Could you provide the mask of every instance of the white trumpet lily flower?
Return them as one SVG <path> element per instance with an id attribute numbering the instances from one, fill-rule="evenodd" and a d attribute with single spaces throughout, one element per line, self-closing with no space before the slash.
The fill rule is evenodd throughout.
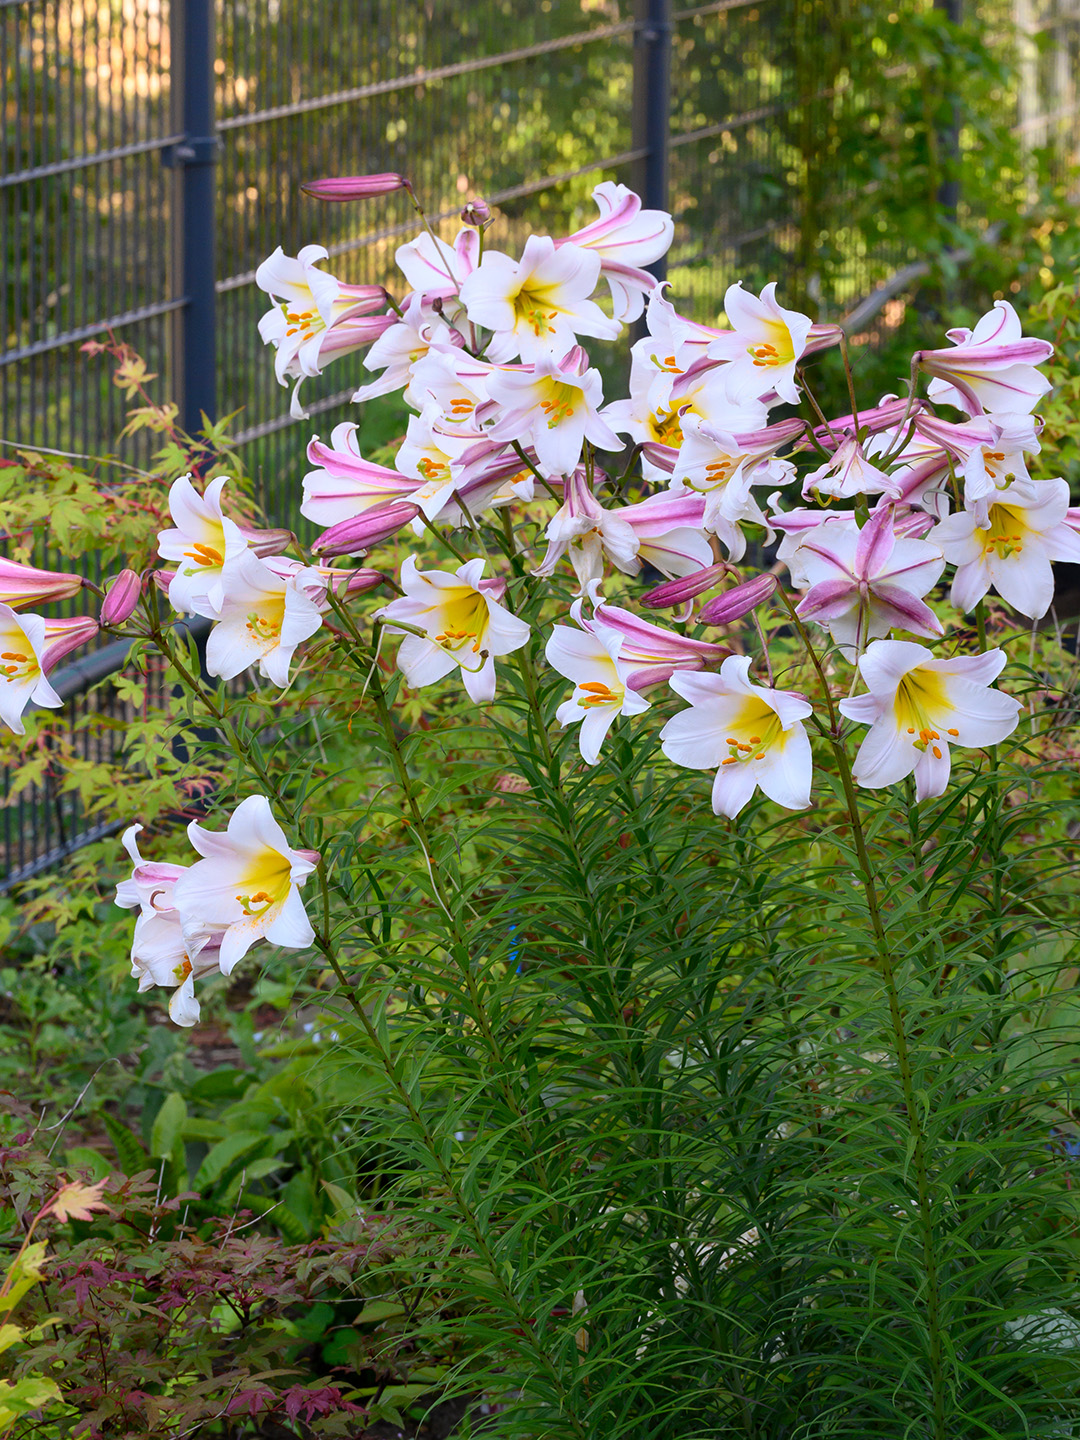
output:
<path id="1" fill-rule="evenodd" d="M 734 819 L 759 787 L 767 797 L 788 809 L 803 809 L 809 804 L 812 776 L 811 746 L 802 722 L 813 712 L 810 703 L 799 694 L 754 684 L 749 678 L 750 657 L 730 655 L 717 673 L 674 672 L 668 684 L 692 706 L 669 719 L 660 734 L 664 753 L 677 765 L 692 769 L 717 769 L 712 791 L 713 812 Z"/>
<path id="2" fill-rule="evenodd" d="M 545 649 L 546 659 L 553 669 L 574 683 L 573 695 L 559 706 L 555 716 L 562 726 L 580 722 L 579 749 L 585 764 L 593 765 L 598 759 L 603 741 L 617 716 L 639 714 L 649 708 L 649 702 L 629 685 L 633 667 L 619 660 L 625 637 L 609 627 L 592 622 L 587 631 L 557 624 L 553 628 Z M 574 608 L 574 618 L 581 621 L 579 601 Z"/>
<path id="3" fill-rule="evenodd" d="M 0 603 L 0 718 L 15 734 L 22 735 L 26 730 L 21 716 L 29 703 L 58 709 L 64 703 L 46 678 L 44 666 L 48 645 L 47 622 L 45 618 L 32 614 L 17 614 L 9 605 Z"/>
<path id="4" fill-rule="evenodd" d="M 947 787 L 951 769 L 950 746 L 991 746 L 1006 738 L 1016 726 L 1022 706 L 1015 698 L 989 688 L 1006 664 L 1006 653 L 999 649 L 980 655 L 935 659 L 929 649 L 912 641 L 875 640 L 859 660 L 859 670 L 869 693 L 840 701 L 839 709 L 847 718 L 871 727 L 858 752 L 852 773 L 863 788 L 884 788 L 914 773 L 918 801 L 942 795 Z"/>
<path id="5" fill-rule="evenodd" d="M 418 688 L 433 684 L 459 667 L 466 691 L 476 703 L 488 703 L 494 698 L 496 682 L 494 659 L 507 655 L 527 643 L 530 627 L 497 602 L 492 593 L 498 582 L 482 580 L 485 561 L 474 558 L 454 572 L 418 570 L 415 557 L 410 554 L 402 566 L 400 581 L 404 595 L 376 612 L 391 633 L 402 633 L 395 621 L 423 632 L 423 636 L 405 631 L 396 659 L 408 685 Z"/>
<path id="6" fill-rule="evenodd" d="M 194 613 L 215 619 L 223 599 L 222 575 L 226 564 L 235 560 L 250 547 L 239 527 L 223 513 L 221 498 L 229 477 L 219 477 L 211 481 L 200 496 L 188 475 L 173 482 L 169 492 L 169 509 L 175 528 L 158 532 L 158 552 L 161 558 L 176 564 L 178 568 L 168 587 L 169 601 L 180 614 Z"/>
<path id="7" fill-rule="evenodd" d="M 200 1019 L 200 1007 L 195 994 L 195 980 L 219 971 L 220 932 L 201 936 L 191 941 L 186 937 L 174 897 L 175 882 L 190 868 L 176 863 L 143 861 L 136 838 L 143 827 L 137 824 L 126 829 L 121 840 L 133 863 L 132 878 L 117 885 L 115 903 L 124 908 L 138 908 L 131 952 L 131 976 L 137 980 L 140 994 L 155 986 L 174 989 L 169 1004 L 169 1014 L 174 1023 L 188 1028 Z"/>
<path id="8" fill-rule="evenodd" d="M 470 321 L 493 330 L 500 339 L 505 337 L 526 363 L 549 355 L 562 356 L 575 345 L 579 334 L 613 340 L 621 332 L 620 322 L 608 319 L 590 298 L 601 271 L 601 257 L 593 251 L 569 243 L 557 248 L 551 237 L 529 236 L 519 262 L 497 251 L 486 251 L 477 269 L 461 284 L 460 297 Z"/>
<path id="9" fill-rule="evenodd" d="M 234 811 L 224 832 L 208 830 L 193 820 L 187 830 L 192 844 L 203 859 L 190 867 L 174 882 L 173 897 L 188 944 L 200 945 L 210 935 L 220 934 L 219 967 L 226 976 L 260 938 L 289 949 L 304 949 L 313 943 L 315 937 L 300 895 L 300 888 L 319 863 L 315 852 L 293 850 L 272 813 L 267 797 L 256 795 L 245 799 Z"/>
<path id="10" fill-rule="evenodd" d="M 1012 608 L 1036 620 L 1046 613 L 1054 597 L 1053 560 L 1080 563 L 1080 537 L 1064 522 L 1069 508 L 1069 486 L 1062 478 L 1043 481 L 1019 481 L 1003 487 L 994 487 L 981 499 L 986 508 L 987 524 L 980 528 L 976 514 L 965 511 L 949 516 L 934 528 L 931 538 L 941 549 L 947 562 L 956 565 L 950 597 L 960 610 L 970 611 L 992 587 Z"/>
<path id="11" fill-rule="evenodd" d="M 284 578 L 248 552 L 230 565 L 224 575 L 225 596 L 206 645 L 206 663 L 208 672 L 227 681 L 251 666 L 282 689 L 289 683 L 289 670 L 296 647 L 316 632 L 322 624 L 322 610 L 308 592 L 312 589 L 325 596 L 326 582 L 317 569 L 301 569 L 293 578 Z"/>

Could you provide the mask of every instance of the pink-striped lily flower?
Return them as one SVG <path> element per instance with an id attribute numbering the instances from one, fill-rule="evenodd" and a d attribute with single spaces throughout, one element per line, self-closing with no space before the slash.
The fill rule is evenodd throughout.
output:
<path id="1" fill-rule="evenodd" d="M 600 211 L 600 217 L 565 239 L 555 241 L 556 247 L 571 244 L 592 250 L 601 257 L 601 277 L 609 284 L 615 318 L 625 324 L 636 320 L 644 310 L 645 298 L 657 285 L 655 277 L 641 267 L 652 263 L 668 252 L 673 238 L 673 219 L 667 212 L 642 208 L 641 198 L 622 184 L 603 182 L 593 190 L 593 197 Z"/>
<path id="2" fill-rule="evenodd" d="M 477 359 L 464 350 L 451 348 L 439 349 L 432 349 L 412 366 L 409 382 L 404 399 L 421 413 L 437 412 L 439 426 L 471 431 L 476 427 L 476 411 L 489 399 L 488 379 L 499 368 L 486 359 Z"/>
<path id="3" fill-rule="evenodd" d="M 409 555 L 402 566 L 400 581 L 404 595 L 376 612 L 390 633 L 403 633 L 395 622 L 407 626 L 396 659 L 408 685 L 418 689 L 437 682 L 458 667 L 469 698 L 480 704 L 493 700 L 496 686 L 495 661 L 526 644 L 530 627 L 500 604 L 493 593 L 501 582 L 482 579 L 485 561 L 474 558 L 454 571 L 418 571 L 415 556 Z"/>
<path id="4" fill-rule="evenodd" d="M 0 602 L 16 610 L 21 610 L 33 605 L 74 598 L 84 584 L 83 577 L 71 573 L 47 571 L 0 557 Z"/>
<path id="5" fill-rule="evenodd" d="M 890 476 L 870 462 L 857 439 L 849 438 L 841 443 L 829 461 L 804 477 L 803 496 L 809 500 L 814 494 L 831 499 L 849 499 L 861 494 L 895 493 L 895 483 Z"/>
<path id="6" fill-rule="evenodd" d="M 718 674 L 675 673 L 671 676 L 670 685 L 691 707 L 673 716 L 660 732 L 663 751 L 675 764 L 691 769 L 717 769 L 712 789 L 713 813 L 735 819 L 757 790 L 787 809 L 803 809 L 809 804 L 812 779 L 811 745 L 802 722 L 812 713 L 812 705 L 800 694 L 755 684 L 749 679 L 750 657 L 731 655 L 724 661 Z"/>
<path id="7" fill-rule="evenodd" d="M 280 246 L 256 270 L 256 284 L 278 302 L 259 320 L 259 333 L 264 342 L 275 347 L 275 373 L 282 386 L 296 378 L 290 409 L 293 418 L 305 418 L 299 399 L 300 384 L 305 377 L 318 375 L 330 361 L 372 343 L 396 321 L 393 315 L 374 313 L 386 310 L 386 296 L 383 287 L 347 284 L 317 268 L 317 261 L 329 258 L 325 247 L 309 244 L 294 258 L 285 255 Z"/>
<path id="8" fill-rule="evenodd" d="M 98 621 L 88 615 L 68 618 L 45 617 L 45 647 L 42 663 L 45 671 L 48 675 L 70 654 L 88 644 L 98 635 L 100 627 Z"/>
<path id="9" fill-rule="evenodd" d="M 679 417 L 684 436 L 673 471 L 673 491 L 690 490 L 705 498 L 702 527 L 722 540 L 734 560 L 742 557 L 746 542 L 738 525 L 743 521 L 768 526 L 765 518 L 750 492 L 753 485 L 787 483 L 796 474 L 790 461 L 779 459 L 775 452 L 803 432 L 803 421 L 793 420 L 770 426 L 764 423 L 764 407 L 746 408 L 740 430 L 689 414 Z M 752 422 L 760 417 L 760 427 Z"/>
<path id="10" fill-rule="evenodd" d="M 590 298 L 600 273 L 601 258 L 593 251 L 568 243 L 557 249 L 552 238 L 533 235 L 527 240 L 519 262 L 497 251 L 486 251 L 477 269 L 462 283 L 460 297 L 471 322 L 485 327 L 512 342 L 509 358 L 518 353 L 525 362 L 539 361 L 547 356 L 562 356 L 576 344 L 579 335 L 616 339 L 622 327 L 617 320 L 609 320 Z"/>
<path id="11" fill-rule="evenodd" d="M 642 357 L 639 341 L 632 360 L 629 398 L 610 403 L 603 413 L 614 428 L 643 446 L 643 473 L 647 479 L 665 480 L 675 471 L 687 431 L 684 420 L 703 422 L 719 433 L 754 432 L 766 424 L 767 408 L 751 400 L 731 397 L 726 380 L 730 367 L 701 356 L 682 372 L 662 368 L 654 363 L 656 356 Z"/>
<path id="12" fill-rule="evenodd" d="M 726 291 L 724 306 L 732 331 L 715 339 L 708 350 L 711 357 L 730 362 L 729 386 L 734 394 L 736 385 L 749 396 L 762 396 L 773 390 L 786 403 L 798 403 L 799 391 L 795 381 L 795 369 L 807 348 L 813 324 L 808 316 L 782 307 L 775 298 L 776 282 L 766 284 L 759 298 L 744 291 L 739 281 Z"/>
<path id="13" fill-rule="evenodd" d="M 464 281 L 477 267 L 480 251 L 480 236 L 474 228 L 461 228 L 453 242 L 446 242 L 425 231 L 396 251 L 396 262 L 414 292 L 426 302 L 456 298 Z"/>
<path id="14" fill-rule="evenodd" d="M 502 462 L 504 446 L 494 447 L 485 435 L 442 429 L 434 411 L 410 418 L 406 438 L 394 459 L 401 471 L 413 477 L 416 487 L 408 496 L 409 502 L 417 506 L 424 517 L 453 525 L 469 524 L 475 516 L 492 504 L 506 485 L 508 470 Z M 418 516 L 412 527 L 417 536 L 424 533 L 424 522 Z M 515 455 L 509 474 L 520 474 L 521 460 Z"/>
<path id="15" fill-rule="evenodd" d="M 970 612 L 992 587 L 1016 611 L 1037 620 L 1050 608 L 1054 593 L 1053 560 L 1080 563 L 1080 537 L 1068 526 L 1069 486 L 1063 479 L 1021 482 L 996 488 L 986 498 L 987 524 L 980 528 L 976 515 L 965 511 L 950 516 L 935 527 L 931 538 L 940 546 L 948 562 L 957 566 L 950 595 L 955 606 Z"/>
<path id="16" fill-rule="evenodd" d="M 771 530 L 780 531 L 783 537 L 776 553 L 776 559 L 789 567 L 793 584 L 798 588 L 804 588 L 808 582 L 801 570 L 799 546 L 804 535 L 822 525 L 850 527 L 855 532 L 857 525 L 854 513 L 842 511 L 826 512 L 816 508 L 798 507 L 786 512 L 778 509 L 779 491 L 769 497 L 768 523 Z M 894 531 L 897 537 L 921 539 L 932 530 L 934 522 L 931 516 L 915 510 L 909 510 L 901 503 L 879 502 L 878 508 L 885 508 L 886 503 L 892 511 Z"/>
<path id="17" fill-rule="evenodd" d="M 224 597 L 206 644 L 206 666 L 209 673 L 227 681 L 254 665 L 271 682 L 283 688 L 288 685 L 290 668 L 296 647 L 322 627 L 322 608 L 309 596 L 308 589 L 312 587 L 325 599 L 326 584 L 316 570 L 302 570 L 289 581 L 274 572 L 266 563 L 246 552 L 228 567 L 224 576 Z"/>
<path id="18" fill-rule="evenodd" d="M 201 496 L 194 487 L 189 476 L 182 476 L 172 483 L 169 493 L 169 509 L 175 528 L 158 532 L 158 553 L 163 560 L 176 562 L 178 567 L 168 589 L 170 602 L 178 612 L 214 616 L 223 599 L 222 577 L 224 568 L 249 547 L 237 524 L 223 514 L 221 499 L 228 477 L 220 477 L 210 482 Z"/>
<path id="19" fill-rule="evenodd" d="M 265 796 L 253 795 L 244 800 L 233 813 L 224 832 L 207 830 L 195 820 L 188 825 L 188 836 L 195 850 L 204 858 L 188 868 L 174 883 L 173 896 L 188 944 L 200 948 L 207 938 L 221 934 L 218 965 L 226 976 L 260 938 L 287 949 L 305 949 L 315 938 L 299 890 L 320 859 L 316 852 L 292 850 Z"/>
<path id="20" fill-rule="evenodd" d="M 712 547 L 703 532 L 706 499 L 698 494 L 669 490 L 652 495 L 641 501 L 621 507 L 615 514 L 622 523 L 629 526 L 637 541 L 637 567 L 626 573 L 637 574 L 642 563 L 648 563 L 669 578 L 691 574 L 713 561 Z"/>
<path id="21" fill-rule="evenodd" d="M 409 384 L 413 366 L 426 355 L 432 346 L 453 348 L 455 334 L 443 320 L 423 304 L 423 297 L 413 292 L 402 302 L 400 317 L 391 315 L 391 323 L 371 346 L 363 360 L 364 368 L 371 371 L 383 370 L 382 375 L 357 389 L 351 398 L 358 403 L 402 389 Z"/>
<path id="22" fill-rule="evenodd" d="M 1015 480 L 1030 480 L 1024 453 L 1038 453 L 1040 448 L 1036 418 L 1026 414 L 1003 414 L 995 419 L 981 414 L 957 425 L 925 412 L 916 422 L 919 434 L 929 443 L 941 445 L 962 470 L 964 481 L 964 508 L 974 513 L 980 526 L 988 524 L 988 501 L 995 489 L 1009 485 Z"/>
<path id="23" fill-rule="evenodd" d="M 893 627 L 928 637 L 944 634 L 939 620 L 922 598 L 938 581 L 946 563 L 939 547 L 924 540 L 896 537 L 892 507 L 876 509 L 860 530 L 848 525 L 824 524 L 802 535 L 793 565 L 807 591 L 796 609 L 801 618 L 811 620 L 825 628 L 849 659 L 863 650 L 870 639 L 887 636 Z"/>
<path id="24" fill-rule="evenodd" d="M 184 935 L 180 914 L 174 902 L 174 883 L 190 868 L 182 865 L 142 860 L 136 839 L 143 827 L 137 824 L 126 829 L 121 840 L 133 863 L 132 878 L 117 885 L 115 903 L 125 909 L 138 908 L 131 951 L 131 973 L 141 993 L 157 985 L 174 990 L 169 1003 L 170 1018 L 177 1024 L 188 1028 L 200 1019 L 200 1007 L 195 994 L 195 980 L 219 971 L 220 934 L 203 936 L 190 945 Z"/>
<path id="25" fill-rule="evenodd" d="M 669 282 L 662 282 L 651 292 L 646 311 L 647 337 L 632 346 L 632 355 L 639 355 L 657 369 L 672 374 L 684 373 L 697 361 L 705 358 L 712 342 L 729 334 L 727 330 L 707 325 L 680 314 L 664 294 Z"/>
<path id="26" fill-rule="evenodd" d="M 986 412 L 993 414 L 1029 414 L 1052 385 L 1035 367 L 1050 360 L 1055 348 L 1049 341 L 1023 337 L 1021 321 L 1010 302 L 998 299 L 991 310 L 978 321 L 973 331 L 962 327 L 946 331 L 953 348 L 919 351 L 916 356 L 921 369 L 932 377 L 928 392 L 931 400 L 951 404 L 973 416 Z"/>
<path id="27" fill-rule="evenodd" d="M 875 789 L 889 786 L 914 773 L 918 801 L 944 794 L 951 773 L 950 746 L 990 746 L 1006 738 L 1017 725 L 1021 707 L 1015 698 L 989 688 L 1006 664 L 1006 653 L 999 649 L 980 655 L 935 659 L 930 649 L 912 642 L 881 639 L 874 641 L 859 659 L 859 671 L 869 693 L 841 701 L 838 708 L 847 718 L 872 727 L 860 746 L 852 771 L 860 786 Z"/>
<path id="28" fill-rule="evenodd" d="M 486 488 L 493 484 L 497 486 L 486 504 L 497 507 L 517 500 L 529 504 L 534 496 L 535 480 L 532 472 L 508 442 L 494 442 L 486 437 L 467 449 L 455 463 L 454 469 L 458 477 L 458 493 L 464 496 L 471 516 L 475 505 L 469 498 L 475 487 Z M 524 452 L 528 460 L 537 465 L 536 452 L 525 446 Z M 562 480 L 556 476 L 551 482 L 553 489 L 558 489 Z"/>
<path id="29" fill-rule="evenodd" d="M 319 525 L 335 525 L 363 514 L 366 510 L 389 501 L 407 499 L 417 488 L 417 478 L 364 459 L 359 449 L 357 424 L 351 422 L 343 422 L 334 427 L 329 445 L 314 436 L 308 446 L 307 458 L 315 468 L 304 476 L 301 515 Z"/>
<path id="30" fill-rule="evenodd" d="M 628 574 L 638 574 L 641 568 L 639 536 L 625 517 L 633 507 L 625 506 L 613 511 L 602 506 L 590 487 L 584 469 L 577 469 L 565 481 L 563 504 L 550 521 L 545 532 L 548 545 L 543 562 L 533 573 L 542 577 L 550 577 L 562 556 L 568 556 L 574 569 L 581 594 L 589 582 L 603 578 L 605 556 L 618 570 Z"/>
<path id="31" fill-rule="evenodd" d="M 618 653 L 619 662 L 627 674 L 627 682 L 631 689 L 638 691 L 666 682 L 675 670 L 700 670 L 719 663 L 731 652 L 724 646 L 691 638 L 657 625 L 619 606 L 608 604 L 599 594 L 599 582 L 593 581 L 586 590 L 593 607 L 592 617 L 584 615 L 582 601 L 575 601 L 572 610 L 573 618 L 582 629 L 595 634 L 604 629 L 622 637 Z"/>
<path id="32" fill-rule="evenodd" d="M 579 750 L 585 763 L 591 766 L 597 762 L 604 739 L 617 716 L 640 714 L 649 708 L 649 702 L 630 685 L 631 668 L 621 661 L 620 654 L 624 641 L 619 633 L 605 626 L 595 626 L 585 630 L 557 624 L 553 627 L 545 648 L 545 656 L 552 668 L 575 684 L 572 696 L 558 707 L 556 718 L 562 727 L 580 722 Z M 573 617 L 581 624 L 581 601 L 572 608 Z"/>
<path id="33" fill-rule="evenodd" d="M 0 603 L 0 718 L 17 736 L 25 733 L 22 715 L 28 703 L 58 709 L 63 703 L 46 678 L 45 659 L 47 644 L 45 618 L 32 614 L 17 615 L 11 606 Z"/>
<path id="34" fill-rule="evenodd" d="M 853 513 L 844 511 L 823 512 L 820 508 L 796 507 L 788 511 L 779 510 L 780 492 L 775 492 L 768 499 L 768 523 L 771 530 L 779 531 L 782 537 L 776 553 L 776 559 L 789 567 L 793 584 L 798 588 L 803 588 L 805 583 L 798 561 L 799 547 L 802 537 L 822 525 L 838 525 L 855 527 L 856 523 Z"/>
<path id="35" fill-rule="evenodd" d="M 562 358 L 542 354 L 530 368 L 495 370 L 486 384 L 496 419 L 486 427 L 491 440 L 516 440 L 534 449 L 539 469 L 552 476 L 567 476 L 578 466 L 585 439 L 604 450 L 619 452 L 622 448 L 621 441 L 598 411 L 603 398 L 600 372 L 587 366 L 587 356 L 576 345 Z M 485 408 L 479 418 L 484 423 L 488 413 Z"/>

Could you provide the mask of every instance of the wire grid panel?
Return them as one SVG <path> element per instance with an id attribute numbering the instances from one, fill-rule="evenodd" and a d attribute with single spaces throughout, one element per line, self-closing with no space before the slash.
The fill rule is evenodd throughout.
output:
<path id="1" fill-rule="evenodd" d="M 291 255 L 308 242 L 326 245 L 334 272 L 353 282 L 385 282 L 400 294 L 402 282 L 392 263 L 395 248 L 418 232 L 419 222 L 403 193 L 357 205 L 326 205 L 301 194 L 301 181 L 321 175 L 392 171 L 406 172 L 441 232 L 452 238 L 462 202 L 479 193 L 501 202 L 502 216 L 491 243 L 512 250 L 530 227 L 561 233 L 596 214 L 588 197 L 597 180 L 615 174 L 608 160 L 630 150 L 633 17 L 626 2 L 584 7 L 579 0 L 551 0 L 528 11 L 511 0 L 480 0 L 451 7 L 373 2 L 342 29 L 336 6 L 222 7 L 219 40 L 219 131 L 224 143 L 220 180 L 219 246 L 228 271 L 219 281 L 220 406 L 225 413 L 244 407 L 240 425 L 251 438 L 245 454 L 265 508 L 278 523 L 294 523 L 306 438 L 355 412 L 330 402 L 371 378 L 359 356 L 345 357 L 303 390 L 313 421 L 298 427 L 288 421 L 288 393 L 277 384 L 256 323 L 269 302 L 254 284 L 254 268 L 278 243 Z M 374 432 L 387 439 L 388 404 L 376 408 Z"/>
<path id="2" fill-rule="evenodd" d="M 4 262 L 0 293 L 0 439 L 94 454 L 111 445 L 123 422 L 122 404 L 102 365 L 79 354 L 78 345 L 111 325 L 160 372 L 165 364 L 168 317 L 176 305 L 167 276 L 168 187 L 160 153 L 169 143 L 169 0 L 123 0 L 106 7 L 64 0 L 10 0 L 0 8 L 0 71 L 3 77 L 0 195 L 0 245 Z"/>

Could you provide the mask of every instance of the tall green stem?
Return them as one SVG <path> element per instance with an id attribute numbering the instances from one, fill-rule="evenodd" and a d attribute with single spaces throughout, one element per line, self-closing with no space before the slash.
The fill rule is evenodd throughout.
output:
<path id="1" fill-rule="evenodd" d="M 783 590 L 779 592 L 818 676 L 831 721 L 829 740 L 838 768 L 889 1011 L 915 1172 L 923 1265 L 926 1278 L 926 1307 L 933 1410 L 933 1440 L 949 1440 L 946 1421 L 946 1385 L 939 1277 L 934 1236 L 933 1208 L 929 1174 L 927 1140 L 916 1097 L 910 1050 L 897 981 L 898 964 L 887 935 L 874 867 L 870 858 L 850 764 L 827 677 L 818 654 L 790 599 Z"/>

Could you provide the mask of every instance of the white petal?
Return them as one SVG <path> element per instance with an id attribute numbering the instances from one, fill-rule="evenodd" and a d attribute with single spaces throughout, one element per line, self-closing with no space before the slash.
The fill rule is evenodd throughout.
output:
<path id="1" fill-rule="evenodd" d="M 292 886 L 284 903 L 277 912 L 272 924 L 265 930 L 265 938 L 271 943 L 290 949 L 305 949 L 314 943 L 315 935 L 298 889 Z"/>

